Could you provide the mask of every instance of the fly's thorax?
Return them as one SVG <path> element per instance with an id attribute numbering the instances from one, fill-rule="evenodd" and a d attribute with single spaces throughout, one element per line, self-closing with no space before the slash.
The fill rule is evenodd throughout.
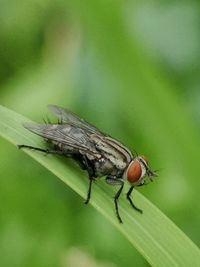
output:
<path id="1" fill-rule="evenodd" d="M 112 164 L 113 168 L 116 168 L 120 170 L 124 170 L 127 166 L 128 162 L 130 162 L 132 155 L 126 147 L 125 147 L 117 141 L 116 140 L 106 136 L 105 137 L 99 136 L 101 135 L 92 134 L 90 137 L 90 138 L 95 144 L 96 148 L 105 160 L 107 160 Z"/>
<path id="2" fill-rule="evenodd" d="M 148 167 L 146 158 L 143 156 L 139 156 L 135 158 L 134 158 L 130 163 L 124 174 L 123 178 L 129 182 L 130 183 L 134 185 L 136 185 L 143 184 L 144 180 L 145 177 L 147 173 L 147 169 Z"/>

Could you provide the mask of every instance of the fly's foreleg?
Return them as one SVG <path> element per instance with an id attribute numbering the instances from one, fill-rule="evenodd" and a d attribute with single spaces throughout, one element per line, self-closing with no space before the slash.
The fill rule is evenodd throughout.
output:
<path id="1" fill-rule="evenodd" d="M 124 186 L 124 181 L 116 178 L 114 177 L 109 177 L 109 175 L 106 179 L 106 181 L 108 184 L 117 185 L 121 185 L 119 189 L 115 195 L 114 197 L 115 211 L 116 215 L 118 219 L 119 223 L 122 223 L 122 220 L 119 213 L 118 204 L 118 200 L 120 196 Z"/>
<path id="2" fill-rule="evenodd" d="M 127 195 L 127 198 L 133 208 L 137 211 L 141 213 L 143 213 L 143 211 L 137 207 L 136 207 L 131 198 L 131 194 L 134 188 L 134 186 L 131 186 L 129 190 L 126 195 Z"/>
<path id="3" fill-rule="evenodd" d="M 18 147 L 19 149 L 26 148 L 33 150 L 39 151 L 47 154 L 51 154 L 64 155 L 65 153 L 63 151 L 51 149 L 44 149 L 40 148 L 27 145 L 18 145 Z"/>

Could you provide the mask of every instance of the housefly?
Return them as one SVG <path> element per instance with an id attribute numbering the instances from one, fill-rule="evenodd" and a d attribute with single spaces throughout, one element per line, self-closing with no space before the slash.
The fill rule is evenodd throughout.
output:
<path id="1" fill-rule="evenodd" d="M 114 197 L 115 213 L 120 223 L 122 223 L 118 208 L 118 200 L 123 189 L 125 181 L 129 183 L 130 187 L 126 195 L 131 206 L 138 212 L 142 213 L 142 210 L 135 206 L 131 198 L 131 194 L 134 187 L 141 186 L 147 183 L 147 178 L 151 181 L 154 176 L 157 176 L 155 172 L 150 169 L 148 162 L 145 156 L 132 154 L 129 149 L 124 146 L 120 142 L 105 134 L 92 125 L 77 116 L 71 112 L 55 105 L 50 105 L 49 109 L 60 121 L 57 123 L 35 124 L 25 123 L 24 127 L 30 131 L 44 138 L 49 143 L 49 148 L 47 149 L 40 148 L 27 145 L 19 145 L 19 148 L 27 148 L 51 154 L 56 154 L 70 157 L 79 163 L 82 168 L 88 172 L 89 183 L 87 197 L 85 203 L 89 203 L 93 181 L 99 177 L 105 176 L 108 184 L 121 186 Z"/>

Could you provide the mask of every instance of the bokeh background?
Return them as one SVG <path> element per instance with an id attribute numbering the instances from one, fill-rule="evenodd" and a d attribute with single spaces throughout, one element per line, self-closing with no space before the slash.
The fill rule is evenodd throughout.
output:
<path id="1" fill-rule="evenodd" d="M 66 1 L 15 0 L 11 1 L 0 0 L 0 103 L 40 123 L 48 114 L 46 107 L 49 104 L 57 104 L 72 110 L 94 124 L 102 130 L 117 138 L 131 148 L 146 155 L 154 169 L 160 169 L 159 177 L 153 184 L 138 190 L 169 216 L 198 246 L 200 242 L 199 224 L 200 220 L 199 167 L 200 107 L 200 16 L 199 1 L 108 1 L 104 0 Z M 116 229 L 91 206 L 85 207 L 81 198 L 53 175 L 29 157 L 1 138 L 0 141 L 0 265 L 8 267 L 35 266 L 83 267 L 87 266 L 104 267 L 136 266 L 150 266 L 142 257 Z"/>

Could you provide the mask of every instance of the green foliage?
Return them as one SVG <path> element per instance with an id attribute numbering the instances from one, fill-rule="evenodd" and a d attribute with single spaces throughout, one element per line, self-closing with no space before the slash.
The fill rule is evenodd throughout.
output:
<path id="1" fill-rule="evenodd" d="M 70 266 L 71 254 L 82 264 L 82 253 L 93 258 L 98 267 L 98 262 L 105 262 L 104 266 L 110 266 L 110 262 L 115 266 L 148 266 L 142 255 L 152 264 L 162 266 L 169 266 L 199 265 L 199 253 L 195 245 L 148 201 L 141 195 L 144 195 L 178 225 L 196 245 L 200 245 L 199 223 L 200 219 L 199 194 L 200 180 L 199 149 L 200 145 L 199 138 L 200 95 L 199 26 L 198 1 L 187 2 L 111 1 L 104 0 L 68 1 L 11 1 L 2 0 L 0 16 L 1 21 L 0 38 L 0 104 L 17 112 L 17 114 L 1 107 L 0 120 L 1 134 L 11 142 L 43 145 L 40 138 L 23 129 L 21 122 L 28 119 L 18 115 L 22 114 L 37 121 L 42 121 L 48 104 L 57 104 L 70 109 L 139 153 L 147 156 L 153 169 L 160 169 L 158 179 L 146 187 L 139 188 L 133 196 L 137 205 L 145 211 L 142 216 L 134 212 L 126 202 L 124 195 L 120 200 L 120 209 L 125 223 L 121 227 L 115 218 L 112 199 L 115 189 L 100 180 L 95 186 L 91 202 L 104 216 L 89 207 L 85 208 L 81 200 L 70 187 L 84 197 L 87 190 L 87 180 L 84 174 L 68 160 L 34 152 L 26 151 L 70 186 L 60 183 L 56 177 L 3 139 L 0 140 L 0 220 L 0 265 L 9 267 L 28 266 L 33 267 Z M 127 240 L 129 238 L 134 247 Z"/>

